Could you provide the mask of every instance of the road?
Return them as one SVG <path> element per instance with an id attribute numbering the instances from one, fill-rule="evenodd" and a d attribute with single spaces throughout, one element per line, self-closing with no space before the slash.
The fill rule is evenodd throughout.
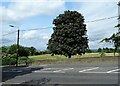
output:
<path id="1" fill-rule="evenodd" d="M 101 84 L 105 86 L 118 86 L 119 77 L 118 76 L 120 72 L 120 70 L 117 63 L 97 63 L 91 64 L 92 63 L 88 64 L 56 64 L 46 65 L 42 65 L 31 67 L 23 67 L 19 68 L 16 70 L 14 69 L 11 71 L 7 69 L 4 69 L 3 72 L 3 83 L 6 84 L 13 84 L 11 83 L 18 84 L 22 84 L 26 83 L 33 84 L 46 84 L 59 86 L 59 84 L 81 84 L 85 85 L 89 84 L 89 86 L 93 86 L 93 84 L 98 84 L 94 86 L 96 86 Z M 13 75 L 16 74 L 14 77 L 10 78 L 9 77 L 11 75 Z M 9 79 L 7 79 L 7 75 L 8 77 Z M 8 72 L 8 76 L 7 74 Z M 18 72 L 18 76 L 17 74 Z"/>

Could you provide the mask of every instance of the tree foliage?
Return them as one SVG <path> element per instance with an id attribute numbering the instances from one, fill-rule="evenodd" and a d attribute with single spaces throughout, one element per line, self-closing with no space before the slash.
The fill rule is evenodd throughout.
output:
<path id="1" fill-rule="evenodd" d="M 17 49 L 17 45 L 15 44 L 14 44 L 10 46 L 4 46 L 0 47 L 1 54 L 2 58 L 2 64 L 5 65 L 14 65 L 16 60 L 17 60 L 16 57 L 17 59 L 17 54 L 16 53 Z M 19 57 L 24 57 L 26 58 L 26 61 L 28 61 L 28 56 L 33 55 L 35 55 L 36 51 L 37 50 L 33 47 L 26 47 L 19 45 L 19 49 L 18 53 Z M 19 59 L 20 59 L 21 58 L 19 58 Z"/>
<path id="2" fill-rule="evenodd" d="M 19 51 L 18 52 L 19 56 L 27 56 L 25 57 L 29 56 L 29 51 L 24 47 L 20 45 L 19 46 Z M 10 46 L 8 52 L 10 54 L 15 54 L 17 49 L 17 45 L 15 44 L 14 44 Z"/>
<path id="3" fill-rule="evenodd" d="M 66 11 L 63 13 L 65 14 L 61 14 L 58 16 L 53 20 L 53 24 L 56 26 L 53 28 L 54 32 L 51 36 L 51 39 L 49 39 L 48 44 L 48 48 L 51 52 L 53 54 L 59 54 L 67 56 L 70 58 L 71 58 L 71 55 L 80 54 L 80 55 L 85 54 L 86 51 L 88 47 L 88 39 L 86 34 L 87 30 L 86 29 L 86 25 L 84 23 L 84 18 L 81 14 L 76 11 L 68 11 L 70 10 Z"/>

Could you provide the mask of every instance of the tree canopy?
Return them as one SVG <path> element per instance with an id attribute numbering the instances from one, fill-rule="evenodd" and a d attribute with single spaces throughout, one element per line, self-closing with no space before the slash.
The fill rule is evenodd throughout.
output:
<path id="1" fill-rule="evenodd" d="M 86 29 L 86 25 L 84 23 L 84 18 L 81 13 L 80 13 L 76 11 L 68 11 L 70 10 L 66 11 L 62 14 L 58 14 L 60 15 L 58 16 L 53 20 L 53 25 L 54 23 L 55 27 L 53 27 L 54 32 L 53 33 L 51 36 L 51 37 L 48 42 L 48 47 L 47 47 L 51 52 L 53 54 L 59 54 L 67 56 L 70 58 L 71 58 L 71 55 L 79 54 L 80 55 L 85 54 L 86 51 L 88 47 L 88 38 L 86 34 L 87 30 Z"/>

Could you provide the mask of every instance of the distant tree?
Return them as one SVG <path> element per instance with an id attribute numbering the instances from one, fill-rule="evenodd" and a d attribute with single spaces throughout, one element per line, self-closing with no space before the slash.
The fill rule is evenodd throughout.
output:
<path id="1" fill-rule="evenodd" d="M 88 53 L 92 53 L 92 50 L 88 49 L 85 51 Z"/>
<path id="2" fill-rule="evenodd" d="M 8 47 L 6 46 L 2 46 L 1 48 L 0 46 L 0 51 L 3 53 L 8 53 Z"/>
<path id="3" fill-rule="evenodd" d="M 66 11 L 65 10 L 64 14 L 60 14 L 60 15 L 56 17 L 57 18 L 53 20 L 53 24 L 56 26 L 53 28 L 54 32 L 51 36 L 51 39 L 49 39 L 48 46 L 48 50 L 50 50 L 52 54 L 58 54 L 68 56 L 68 58 L 71 58 L 72 55 L 80 54 L 79 55 L 85 54 L 86 51 L 88 47 L 88 38 L 86 34 L 87 30 L 86 29 L 86 25 L 84 23 L 84 18 L 81 13 L 79 13 L 76 11 L 68 11 L 70 10 Z"/>
<path id="4" fill-rule="evenodd" d="M 31 55 L 35 55 L 36 49 L 35 47 L 30 47 L 31 51 Z"/>
<path id="5" fill-rule="evenodd" d="M 16 52 L 17 46 L 18 45 L 14 44 L 10 46 L 8 52 L 10 54 L 15 54 Z"/>
<path id="6" fill-rule="evenodd" d="M 103 50 L 100 48 L 96 51 L 101 52 Z"/>
<path id="7" fill-rule="evenodd" d="M 24 47 L 29 51 L 29 55 L 35 55 L 36 51 L 37 51 L 35 47 Z"/>
<path id="8" fill-rule="evenodd" d="M 29 51 L 23 47 L 24 46 L 19 45 L 19 53 L 18 51 L 20 57 L 21 56 L 26 56 L 26 58 L 29 54 Z M 10 46 L 8 52 L 10 54 L 15 54 L 17 49 L 17 46 L 18 45 L 14 44 Z"/>

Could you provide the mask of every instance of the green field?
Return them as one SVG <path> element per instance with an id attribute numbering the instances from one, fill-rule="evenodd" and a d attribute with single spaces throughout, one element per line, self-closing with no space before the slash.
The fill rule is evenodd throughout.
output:
<path id="1" fill-rule="evenodd" d="M 30 56 L 28 57 L 35 60 L 56 60 L 65 59 L 68 58 L 63 55 L 57 55 L 51 56 L 51 54 L 44 54 L 44 55 Z M 87 53 L 81 56 L 79 55 L 75 55 L 70 58 L 86 58 L 97 57 L 101 57 L 101 54 L 99 53 Z M 112 53 L 105 53 L 104 56 L 114 56 L 114 54 Z M 117 56 L 118 56 L 117 52 L 116 55 Z"/>

